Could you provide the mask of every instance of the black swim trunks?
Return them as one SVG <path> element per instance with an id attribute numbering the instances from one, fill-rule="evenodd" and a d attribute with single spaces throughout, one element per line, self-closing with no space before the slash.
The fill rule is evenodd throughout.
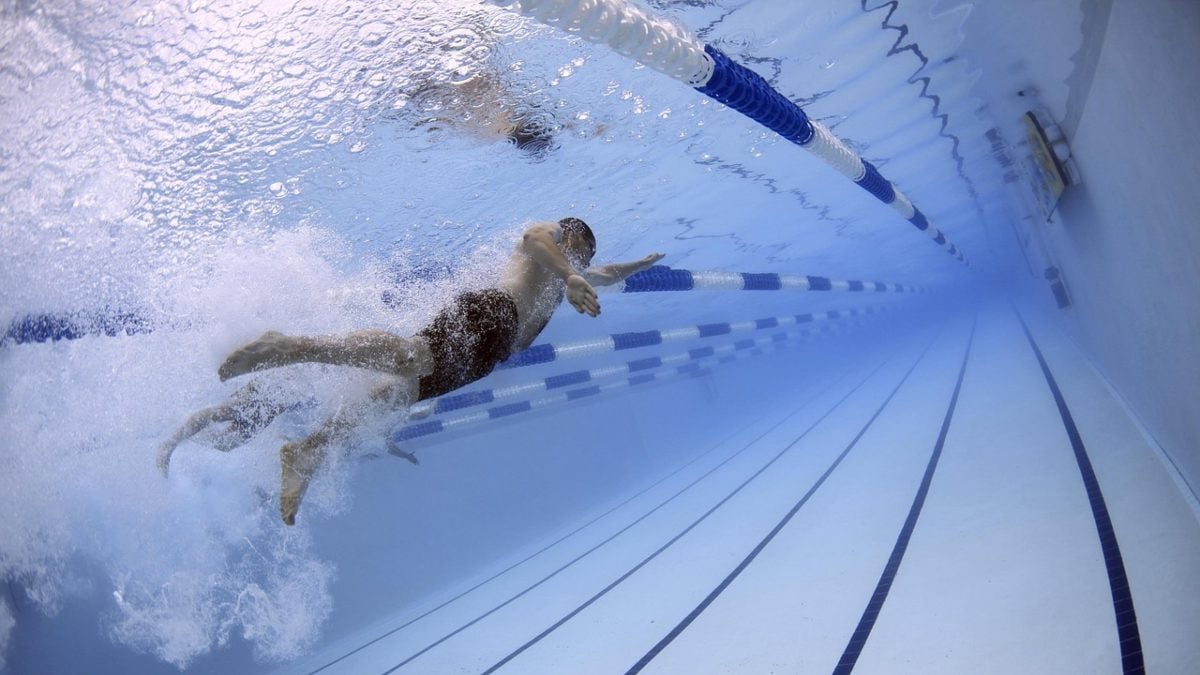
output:
<path id="1" fill-rule="evenodd" d="M 505 292 L 493 288 L 462 293 L 447 307 L 440 312 L 427 327 L 416 334 L 427 341 L 433 359 L 433 372 L 419 379 L 419 400 L 440 396 L 482 378 L 491 372 L 496 365 L 511 355 L 518 328 L 518 311 L 514 300 Z"/>

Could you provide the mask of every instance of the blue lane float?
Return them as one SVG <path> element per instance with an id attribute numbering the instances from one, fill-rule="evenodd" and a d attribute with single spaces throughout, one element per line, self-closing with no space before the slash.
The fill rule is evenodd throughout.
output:
<path id="1" fill-rule="evenodd" d="M 657 265 L 639 272 L 616 284 L 596 288 L 600 292 L 640 293 L 645 292 L 673 292 L 699 290 L 766 291 L 828 291 L 882 293 L 927 293 L 927 287 L 904 284 L 855 280 L 836 280 L 820 276 L 770 273 L 729 272 L 717 270 L 694 271 Z"/>
<path id="2" fill-rule="evenodd" d="M 521 396 L 528 396 L 580 384 L 598 382 L 620 376 L 629 376 L 666 367 L 678 366 L 688 362 L 711 357 L 720 357 L 746 350 L 765 347 L 782 342 L 792 342 L 808 337 L 833 333 L 833 326 L 826 325 L 807 330 L 780 333 L 757 339 L 744 339 L 722 345 L 698 347 L 662 356 L 649 356 L 613 365 L 571 371 L 518 384 L 484 389 L 448 395 L 414 404 L 410 409 L 411 416 L 418 418 L 452 412 Z"/>
<path id="3" fill-rule="evenodd" d="M 655 15 L 643 8 L 623 0 L 488 0 L 493 4 L 511 9 L 545 24 L 599 43 L 672 77 L 755 121 L 808 151 L 879 200 L 888 205 L 957 260 L 966 263 L 963 253 L 893 184 L 819 122 L 809 118 L 803 110 L 776 90 L 761 76 L 712 46 L 702 42 L 677 23 Z"/>
<path id="4" fill-rule="evenodd" d="M 571 390 L 551 396 L 498 406 L 475 413 L 428 421 L 402 427 L 388 438 L 389 454 L 406 459 L 412 454 L 397 446 L 401 443 L 447 431 L 474 426 L 497 419 L 591 397 L 596 395 L 625 389 L 666 379 L 673 376 L 686 374 L 703 375 L 710 372 L 700 364 L 693 363 L 678 367 L 668 372 L 641 374 L 603 385 L 594 385 Z M 725 359 L 732 360 L 732 356 Z"/>
<path id="5" fill-rule="evenodd" d="M 929 292 L 925 286 L 887 282 L 850 280 L 836 280 L 821 276 L 771 273 L 730 272 L 718 270 L 689 270 L 657 265 L 632 275 L 618 284 L 596 288 L 601 293 L 629 293 L 699 291 L 820 291 L 912 294 Z M 111 311 L 46 313 L 30 314 L 12 322 L 4 335 L 0 336 L 0 347 L 10 344 L 30 344 L 73 340 L 89 336 L 110 336 L 147 334 L 160 327 L 142 311 L 131 309 L 116 309 Z M 386 306 L 396 306 L 397 300 L 392 291 L 383 291 L 382 300 Z"/>
<path id="6" fill-rule="evenodd" d="M 29 344 L 73 340 L 88 336 L 108 336 L 145 334 L 153 330 L 152 321 L 138 312 L 117 310 L 110 312 L 78 312 L 55 314 L 31 314 L 13 322 L 0 340 L 0 347 L 9 344 Z"/>
<path id="7" fill-rule="evenodd" d="M 497 366 L 497 370 L 519 368 L 567 359 L 584 357 L 662 344 L 779 327 L 783 328 L 823 320 L 873 315 L 894 309 L 893 304 L 859 308 L 854 308 L 762 318 L 748 321 L 711 323 L 671 329 L 617 333 L 598 338 L 553 344 L 549 343 L 536 344 L 523 351 L 519 352 Z"/>
<path id="8" fill-rule="evenodd" d="M 402 443 L 448 431 L 472 427 L 503 418 L 569 403 L 601 394 L 613 392 L 682 375 L 705 375 L 716 366 L 763 354 L 765 346 L 747 346 L 741 351 L 719 355 L 715 354 L 656 372 L 641 372 L 610 382 L 571 389 L 547 396 L 494 406 L 483 410 L 440 418 L 402 426 L 395 430 L 388 438 L 389 453 L 407 459 L 411 455 L 398 445 Z M 788 345 L 786 339 L 778 339 L 774 337 L 766 339 L 763 344 L 772 346 L 776 349 L 785 349 Z"/>

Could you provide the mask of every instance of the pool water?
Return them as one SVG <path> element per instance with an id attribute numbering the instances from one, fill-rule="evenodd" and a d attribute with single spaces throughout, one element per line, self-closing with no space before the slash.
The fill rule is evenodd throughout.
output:
<path id="1" fill-rule="evenodd" d="M 969 259 L 964 266 L 886 206 L 790 142 L 692 89 L 617 53 L 503 8 L 468 0 L 326 3 L 193 1 L 187 4 L 23 3 L 0 11 L 0 318 L 11 326 L 0 343 L 0 416 L 5 434 L 0 495 L 0 668 L 9 673 L 720 672 L 1190 672 L 1200 661 L 1192 636 L 1200 622 L 1200 518 L 1192 453 L 1134 387 L 1092 347 L 1106 340 L 1057 303 L 1044 272 L 1072 260 L 1042 228 L 1020 115 L 1039 105 L 1086 131 L 1087 89 L 1107 72 L 1099 51 L 1110 2 L 1080 2 L 1008 12 L 989 3 L 697 0 L 642 3 L 759 74 L 892 180 Z M 461 291 L 491 285 L 527 225 L 571 215 L 588 221 L 598 237 L 597 262 L 636 260 L 655 251 L 676 271 L 800 275 L 831 281 L 829 289 L 601 293 L 599 318 L 561 308 L 536 343 L 559 345 L 558 360 L 498 371 L 464 390 L 488 402 L 412 420 L 405 410 L 375 421 L 339 447 L 311 485 L 294 528 L 279 522 L 279 447 L 365 395 L 379 378 L 367 370 L 304 364 L 222 383 L 215 370 L 230 351 L 268 330 L 307 336 L 376 328 L 411 336 Z M 224 400 L 248 380 L 294 409 L 231 453 L 189 440 L 177 449 L 166 480 L 155 466 L 156 449 L 192 412 Z M 920 292 L 846 290 L 840 280 L 912 285 Z M 1194 371 L 1194 347 L 1180 340 L 1181 378 Z M 1171 419 L 1196 419 L 1194 404 L 1179 400 Z M 417 461 L 388 454 L 390 435 Z M 1088 307 L 1086 283 L 1064 287 Z"/>

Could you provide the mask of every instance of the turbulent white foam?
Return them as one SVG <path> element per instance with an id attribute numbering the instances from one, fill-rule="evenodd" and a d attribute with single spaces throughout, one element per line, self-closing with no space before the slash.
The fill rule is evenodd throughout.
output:
<path id="1" fill-rule="evenodd" d="M 108 633 L 116 640 L 181 667 L 238 635 L 249 642 L 258 657 L 271 660 L 294 658 L 315 641 L 332 607 L 333 566 L 314 555 L 305 525 L 348 507 L 352 461 L 332 461 L 310 488 L 296 528 L 284 528 L 278 518 L 278 448 L 342 404 L 362 397 L 378 376 L 362 371 L 315 365 L 297 366 L 252 376 L 276 400 L 316 398 L 318 406 L 287 425 L 282 419 L 245 446 L 226 454 L 190 441 L 176 451 L 167 480 L 154 467 L 155 449 L 190 412 L 222 400 L 248 378 L 220 384 L 214 370 L 227 350 L 269 328 L 312 335 L 377 326 L 409 334 L 451 294 L 492 273 L 498 249 L 487 245 L 455 275 L 439 281 L 395 287 L 402 307 L 383 306 L 378 279 L 383 262 L 361 271 L 343 271 L 348 242 L 317 228 L 302 228 L 224 247 L 207 270 L 190 270 L 148 292 L 171 322 L 144 336 L 92 337 L 50 344 L 20 345 L 0 353 L 6 374 L 0 387 L 0 426 L 7 430 L 0 458 L 6 468 L 0 486 L 0 576 L 15 580 L 43 611 L 52 612 L 74 593 L 66 572 L 75 557 L 100 566 L 109 583 Z M 370 429 L 364 450 L 378 450 L 381 430 Z M 357 293 L 330 293 L 354 287 Z"/>

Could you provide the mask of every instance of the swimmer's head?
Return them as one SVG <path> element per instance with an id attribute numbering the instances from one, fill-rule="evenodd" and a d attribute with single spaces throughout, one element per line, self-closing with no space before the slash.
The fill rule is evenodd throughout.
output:
<path id="1" fill-rule="evenodd" d="M 557 147 L 554 140 L 558 125 L 543 115 L 534 114 L 529 112 L 515 114 L 511 120 L 511 124 L 506 133 L 508 139 L 519 150 L 536 159 L 544 159 L 546 155 Z"/>
<path id="2" fill-rule="evenodd" d="M 596 239 L 590 227 L 583 220 L 573 217 L 567 217 L 558 221 L 563 233 L 562 248 L 569 260 L 576 268 L 581 269 L 587 268 L 596 252 Z"/>

